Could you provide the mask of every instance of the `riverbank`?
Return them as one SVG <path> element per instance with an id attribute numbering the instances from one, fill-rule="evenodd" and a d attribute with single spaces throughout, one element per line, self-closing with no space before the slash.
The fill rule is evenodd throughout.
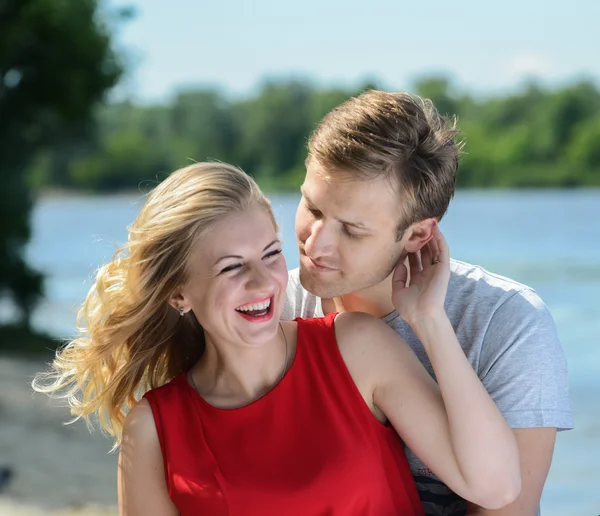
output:
<path id="1" fill-rule="evenodd" d="M 82 421 L 69 425 L 63 425 L 69 418 L 68 410 L 48 400 L 46 396 L 32 393 L 30 382 L 36 372 L 44 369 L 48 357 L 22 357 L 14 355 L 2 355 L 0 359 L 0 466 L 8 468 L 12 474 L 10 480 L 0 494 L 0 516 L 35 516 L 39 514 L 64 515 L 97 515 L 116 514 L 116 492 L 117 454 L 110 454 L 111 442 L 98 431 L 91 435 Z"/>
<path id="2" fill-rule="evenodd" d="M 46 358 L 28 356 L 0 355 L 0 467 L 9 467 L 13 474 L 9 483 L 0 493 L 0 516 L 116 516 L 117 454 L 110 453 L 111 441 L 98 431 L 90 434 L 82 421 L 64 426 L 69 419 L 68 410 L 49 402 L 46 396 L 32 393 L 30 383 L 35 373 L 44 369 Z M 600 411 L 600 399 L 595 374 L 577 375 L 572 385 L 572 396 L 577 430 L 559 434 L 552 467 L 544 493 L 542 507 L 544 516 L 589 516 L 600 507 L 600 496 L 595 488 L 598 476 L 597 451 L 600 447 L 600 429 L 597 415 Z"/>
<path id="3" fill-rule="evenodd" d="M 88 507 L 60 509 L 56 510 L 50 510 L 29 505 L 22 505 L 9 500 L 3 500 L 0 496 L 0 516 L 117 516 L 117 508 Z"/>

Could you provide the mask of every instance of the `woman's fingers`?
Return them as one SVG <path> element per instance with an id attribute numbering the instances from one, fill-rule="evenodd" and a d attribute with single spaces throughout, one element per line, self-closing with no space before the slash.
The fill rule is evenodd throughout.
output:
<path id="1" fill-rule="evenodd" d="M 439 242 L 436 235 L 440 232 L 436 225 L 433 231 L 433 237 L 428 243 L 429 250 L 431 258 L 430 257 L 430 262 L 433 266 L 440 261 L 441 261 L 440 250 Z"/>
<path id="2" fill-rule="evenodd" d="M 408 253 L 408 259 L 410 267 L 410 271 L 411 277 L 415 277 L 419 273 L 422 271 L 421 254 L 419 253 Z"/>
<path id="3" fill-rule="evenodd" d="M 430 242 L 429 242 L 425 244 L 421 250 L 421 255 L 423 266 L 424 269 L 429 267 L 429 266 L 432 262 L 432 251 L 430 246 Z"/>
<path id="4" fill-rule="evenodd" d="M 447 243 L 441 231 L 437 225 L 435 226 L 433 233 L 434 237 L 430 242 L 434 251 L 434 258 L 435 256 L 439 257 L 439 261 L 449 261 L 449 251 Z"/>
<path id="5" fill-rule="evenodd" d="M 408 270 L 406 266 L 403 261 L 399 261 L 395 269 L 392 277 L 393 287 L 396 288 L 404 288 L 408 279 Z"/>

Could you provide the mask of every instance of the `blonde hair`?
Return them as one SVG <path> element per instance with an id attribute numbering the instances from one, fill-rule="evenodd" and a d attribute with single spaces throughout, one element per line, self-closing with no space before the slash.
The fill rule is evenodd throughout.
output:
<path id="1" fill-rule="evenodd" d="M 401 239 L 403 231 L 413 223 L 431 217 L 439 219 L 443 217 L 454 194 L 459 155 L 462 144 L 457 141 L 458 131 L 455 119 L 442 116 L 438 113 L 431 101 L 403 92 L 392 93 L 370 89 L 357 97 L 348 100 L 327 114 L 321 121 L 311 136 L 308 145 L 309 154 L 307 160 L 315 159 L 325 169 L 329 177 L 342 176 L 363 180 L 378 177 L 392 178 L 402 199 L 402 213 L 397 232 L 397 240 Z"/>
<path id="2" fill-rule="evenodd" d="M 182 317 L 168 303 L 173 291 L 186 282 L 188 258 L 193 246 L 211 224 L 225 216 L 255 206 L 265 207 L 276 226 L 269 202 L 252 179 L 237 167 L 220 163 L 198 163 L 176 171 L 154 189 L 129 230 L 128 242 L 114 254 L 112 261 L 100 268 L 95 282 L 78 314 L 78 336 L 58 351 L 49 371 L 37 375 L 33 383 L 34 390 L 65 400 L 76 420 L 83 417 L 90 426 L 90 416 L 97 415 L 101 427 L 115 437 L 115 448 L 119 444 L 125 416 L 145 391 L 163 385 L 193 365 L 202 355 L 204 348 L 204 336 L 202 328 L 191 312 Z"/>

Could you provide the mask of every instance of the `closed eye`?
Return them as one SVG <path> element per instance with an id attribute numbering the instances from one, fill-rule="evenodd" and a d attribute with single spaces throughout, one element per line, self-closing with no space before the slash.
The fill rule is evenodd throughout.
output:
<path id="1" fill-rule="evenodd" d="M 276 249 L 278 250 L 274 250 L 268 253 L 263 256 L 263 259 L 266 259 L 274 257 L 280 254 L 281 254 L 282 250 L 280 249 Z"/>
<path id="2" fill-rule="evenodd" d="M 218 274 L 222 274 L 236 270 L 241 268 L 244 264 L 240 263 L 236 263 L 228 266 L 222 269 Z M 281 254 L 283 250 L 279 249 L 278 249 L 271 251 L 263 256 L 263 259 L 269 259 L 277 256 Z"/>
<path id="3" fill-rule="evenodd" d="M 242 265 L 241 263 L 237 263 L 228 266 L 222 269 L 219 274 L 221 274 L 229 272 L 237 269 L 242 267 Z"/>
<path id="4" fill-rule="evenodd" d="M 310 204 L 308 202 L 305 198 L 304 203 L 306 208 L 310 214 L 314 216 L 316 218 L 322 217 L 322 213 L 320 211 Z"/>
<path id="5" fill-rule="evenodd" d="M 357 239 L 361 238 L 364 235 L 359 235 L 354 233 L 349 230 L 348 226 L 344 225 L 342 226 L 344 234 L 350 238 Z"/>

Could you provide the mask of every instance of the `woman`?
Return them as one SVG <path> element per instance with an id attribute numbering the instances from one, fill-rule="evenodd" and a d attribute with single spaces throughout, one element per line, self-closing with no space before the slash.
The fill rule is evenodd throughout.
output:
<path id="1" fill-rule="evenodd" d="M 450 268 L 448 250 L 439 231 L 423 251 L 423 270 L 413 264 L 411 286 L 396 281 L 395 301 L 427 349 L 439 382 L 438 388 L 406 345 L 383 322 L 362 313 L 331 314 L 322 319 L 279 322 L 288 274 L 270 204 L 249 176 L 232 166 L 205 162 L 176 171 L 153 191 L 130 230 L 127 245 L 100 273 L 80 312 L 81 334 L 56 355 L 52 371 L 36 379 L 35 389 L 67 398 L 74 415 L 86 417 L 96 413 L 119 447 L 119 506 L 121 515 L 361 515 L 423 515 L 399 436 L 446 483 L 460 495 L 483 507 L 498 508 L 515 500 L 520 488 L 518 453 L 513 434 L 467 362 L 442 307 Z"/>

